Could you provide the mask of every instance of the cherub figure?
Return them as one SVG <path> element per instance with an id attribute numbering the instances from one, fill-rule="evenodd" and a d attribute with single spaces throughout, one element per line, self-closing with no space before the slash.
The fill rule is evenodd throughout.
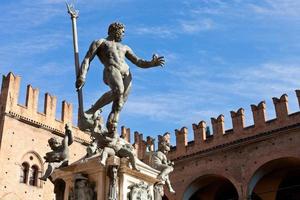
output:
<path id="1" fill-rule="evenodd" d="M 173 167 L 175 163 L 167 159 L 167 154 L 170 150 L 170 144 L 169 139 L 170 135 L 171 134 L 167 133 L 162 136 L 159 136 L 159 140 L 158 151 L 156 151 L 153 155 L 151 159 L 151 163 L 152 167 L 160 171 L 160 173 L 157 178 L 164 182 L 167 186 L 169 190 L 171 193 L 175 193 L 174 189 L 172 187 L 170 182 L 169 175 L 174 169 Z"/>
<path id="2" fill-rule="evenodd" d="M 103 165 L 105 165 L 108 157 L 109 156 L 115 155 L 121 158 L 125 157 L 130 159 L 129 160 L 131 165 L 134 170 L 139 171 L 139 170 L 136 165 L 136 160 L 138 159 L 133 146 L 122 138 L 113 138 L 105 136 L 104 135 L 104 139 L 106 143 L 106 145 L 103 150 L 101 159 L 100 163 Z"/>
<path id="3" fill-rule="evenodd" d="M 100 114 L 93 123 L 94 124 L 92 129 L 91 136 L 93 139 L 92 143 L 87 147 L 87 153 L 86 158 L 98 155 L 100 155 L 100 163 L 104 166 L 106 165 L 106 161 L 109 156 L 113 156 L 115 155 L 121 158 L 126 157 L 127 159 L 128 157 L 133 169 L 139 171 L 136 165 L 136 160 L 138 159 L 133 146 L 125 140 L 123 138 L 117 137 L 111 137 L 111 136 L 105 126 L 103 120 L 103 118 Z"/>
<path id="4" fill-rule="evenodd" d="M 68 165 L 69 155 L 69 147 L 73 142 L 73 136 L 72 132 L 67 124 L 65 126 L 65 135 L 64 139 L 60 142 L 57 138 L 53 137 L 48 140 L 49 145 L 52 150 L 51 152 L 46 153 L 45 159 L 48 164 L 48 165 L 47 169 L 45 173 L 40 179 L 44 181 L 46 181 L 51 175 L 56 168 L 63 167 Z"/>

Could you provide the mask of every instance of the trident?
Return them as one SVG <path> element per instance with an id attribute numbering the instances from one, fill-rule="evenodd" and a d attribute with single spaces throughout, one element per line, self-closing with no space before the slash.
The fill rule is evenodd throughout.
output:
<path id="1" fill-rule="evenodd" d="M 73 4 L 69 4 L 66 2 L 67 9 L 69 14 L 70 14 L 72 22 L 73 40 L 74 54 L 75 66 L 76 78 L 78 77 L 80 72 L 79 59 L 78 42 L 77 31 L 77 27 L 76 20 L 78 17 L 79 11 L 75 9 Z M 79 105 L 78 110 L 78 125 L 80 128 L 80 121 L 83 116 L 84 112 L 83 105 L 83 96 L 82 89 L 81 87 L 78 91 L 77 89 L 78 97 L 78 101 Z"/>

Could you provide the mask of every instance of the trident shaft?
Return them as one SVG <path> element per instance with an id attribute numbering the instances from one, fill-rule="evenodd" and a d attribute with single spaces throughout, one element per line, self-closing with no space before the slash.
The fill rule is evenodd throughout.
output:
<path id="1" fill-rule="evenodd" d="M 78 10 L 75 10 L 74 5 L 66 3 L 68 11 L 71 17 L 72 23 L 73 40 L 74 54 L 75 66 L 76 78 L 78 77 L 80 72 L 79 59 L 78 41 L 77 32 L 77 25 L 76 21 L 79 15 L 78 16 L 79 12 Z M 79 103 L 78 112 L 78 125 L 80 125 L 80 119 L 82 119 L 84 111 L 83 106 L 83 95 L 81 87 L 78 91 L 77 89 L 78 97 L 78 105 Z"/>

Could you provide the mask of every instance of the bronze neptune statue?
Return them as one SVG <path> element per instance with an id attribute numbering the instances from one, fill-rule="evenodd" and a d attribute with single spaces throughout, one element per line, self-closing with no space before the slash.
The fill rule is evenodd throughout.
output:
<path id="1" fill-rule="evenodd" d="M 154 54 L 151 61 L 147 61 L 139 58 L 135 55 L 131 48 L 121 43 L 123 37 L 125 32 L 125 26 L 121 23 L 115 22 L 110 25 L 108 29 L 108 36 L 104 39 L 95 40 L 91 45 L 82 63 L 76 82 L 76 87 L 79 91 L 84 86 L 87 73 L 91 62 L 96 55 L 104 66 L 103 77 L 104 83 L 110 87 L 110 91 L 103 94 L 91 108 L 87 110 L 84 114 L 85 121 L 89 121 L 101 108 L 110 103 L 113 102 L 111 111 L 107 119 L 106 126 L 111 137 L 118 137 L 117 130 L 117 126 L 119 119 L 119 115 L 122 108 L 128 97 L 131 87 L 132 76 L 131 75 L 128 64 L 125 62 L 125 57 L 138 67 L 147 68 L 164 65 L 164 57 L 159 57 Z"/>

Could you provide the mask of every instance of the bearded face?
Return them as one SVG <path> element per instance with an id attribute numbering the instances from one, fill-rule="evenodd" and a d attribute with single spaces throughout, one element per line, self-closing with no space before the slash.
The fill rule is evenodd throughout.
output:
<path id="1" fill-rule="evenodd" d="M 117 42 L 121 42 L 123 37 L 124 37 L 125 27 L 122 23 L 114 22 L 116 23 L 112 23 L 109 27 L 108 32 L 109 37 L 113 39 Z"/>
<path id="2" fill-rule="evenodd" d="M 121 42 L 124 36 L 125 30 L 123 27 L 122 29 L 118 29 L 115 33 L 114 38 L 116 42 Z"/>

